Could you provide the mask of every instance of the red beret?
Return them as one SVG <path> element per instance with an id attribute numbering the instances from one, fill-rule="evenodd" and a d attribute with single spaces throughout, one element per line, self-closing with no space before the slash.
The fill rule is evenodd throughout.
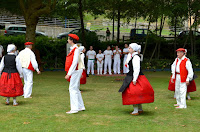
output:
<path id="1" fill-rule="evenodd" d="M 79 39 L 79 37 L 75 34 L 68 34 L 68 36 L 78 41 Z"/>
<path id="2" fill-rule="evenodd" d="M 35 43 L 30 42 L 26 42 L 25 45 L 33 45 Z"/>
<path id="3" fill-rule="evenodd" d="M 175 51 L 179 51 L 186 52 L 184 48 L 180 48 Z"/>

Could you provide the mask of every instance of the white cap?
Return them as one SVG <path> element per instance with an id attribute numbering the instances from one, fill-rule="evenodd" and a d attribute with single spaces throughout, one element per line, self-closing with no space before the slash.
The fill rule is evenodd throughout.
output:
<path id="1" fill-rule="evenodd" d="M 16 46 L 13 44 L 8 44 L 7 49 L 8 54 L 9 53 L 14 50 L 15 50 Z"/>
<path id="2" fill-rule="evenodd" d="M 85 47 L 83 46 L 81 46 L 78 48 L 81 53 L 83 51 Z"/>
<path id="3" fill-rule="evenodd" d="M 138 44 L 136 43 L 132 43 L 128 45 L 136 52 L 138 51 Z"/>

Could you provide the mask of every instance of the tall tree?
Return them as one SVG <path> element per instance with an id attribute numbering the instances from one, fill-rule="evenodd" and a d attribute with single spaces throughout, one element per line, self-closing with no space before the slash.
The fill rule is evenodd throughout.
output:
<path id="1" fill-rule="evenodd" d="M 26 26 L 26 41 L 36 42 L 35 41 L 35 34 L 36 26 L 38 22 L 40 16 L 50 13 L 55 7 L 56 3 L 56 0 L 17 0 L 17 3 L 16 0 L 7 0 L 2 2 L 0 8 L 3 9 L 7 10 L 14 14 L 19 15 L 23 15 L 25 20 Z"/>

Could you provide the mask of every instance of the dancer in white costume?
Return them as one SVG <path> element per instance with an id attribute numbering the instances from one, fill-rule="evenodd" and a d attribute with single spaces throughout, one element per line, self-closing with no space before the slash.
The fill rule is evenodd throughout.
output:
<path id="1" fill-rule="evenodd" d="M 68 42 L 71 46 L 70 49 L 70 53 L 67 55 L 65 65 L 65 70 L 67 73 L 66 77 L 64 78 L 68 80 L 70 77 L 71 76 L 69 87 L 70 98 L 70 102 L 71 110 L 65 113 L 69 114 L 72 114 L 77 113 L 80 111 L 86 110 L 85 109 L 85 108 L 81 94 L 80 90 L 80 79 L 84 68 L 82 63 L 81 65 L 80 62 L 82 62 L 80 58 L 80 52 L 77 45 L 75 44 L 79 39 L 79 37 L 77 35 L 73 34 L 69 34 L 68 41 Z"/>
<path id="2" fill-rule="evenodd" d="M 19 55 L 18 55 L 20 59 L 21 64 L 23 69 L 24 81 L 24 98 L 32 98 L 31 93 L 32 95 L 33 79 L 33 71 L 36 70 L 39 75 L 41 73 L 38 67 L 38 63 L 37 63 L 35 55 L 31 49 L 32 49 L 32 47 L 33 43 L 31 42 L 26 42 L 25 45 L 26 48 L 24 50 L 20 51 Z"/>

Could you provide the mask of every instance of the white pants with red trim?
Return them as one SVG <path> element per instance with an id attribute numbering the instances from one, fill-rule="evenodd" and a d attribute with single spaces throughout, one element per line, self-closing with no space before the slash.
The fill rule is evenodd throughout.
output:
<path id="1" fill-rule="evenodd" d="M 176 74 L 175 90 L 177 104 L 178 104 L 180 108 L 187 108 L 186 101 L 186 97 L 187 89 L 186 82 L 182 83 L 181 84 L 180 74 Z"/>
<path id="2" fill-rule="evenodd" d="M 91 69 L 91 75 L 92 74 L 94 74 L 94 60 L 88 60 L 87 67 L 88 67 L 87 70 L 87 74 L 89 74 Z"/>
<path id="3" fill-rule="evenodd" d="M 80 87 L 80 80 L 83 70 L 84 69 L 82 69 L 74 71 L 72 75 L 71 76 L 69 87 L 70 98 L 70 102 L 71 110 L 73 111 L 77 111 L 81 109 L 85 109 L 85 108 L 81 94 L 80 89 L 79 91 Z"/>
<path id="4" fill-rule="evenodd" d="M 115 58 L 114 60 L 113 69 L 115 74 L 118 74 L 116 73 L 120 74 L 120 65 L 121 61 L 120 58 Z"/>
<path id="5" fill-rule="evenodd" d="M 32 93 L 33 81 L 33 71 L 26 68 L 23 68 L 23 72 L 24 82 L 24 87 L 23 88 L 24 92 L 24 96 L 23 94 L 24 98 L 26 98 L 30 97 Z"/>

